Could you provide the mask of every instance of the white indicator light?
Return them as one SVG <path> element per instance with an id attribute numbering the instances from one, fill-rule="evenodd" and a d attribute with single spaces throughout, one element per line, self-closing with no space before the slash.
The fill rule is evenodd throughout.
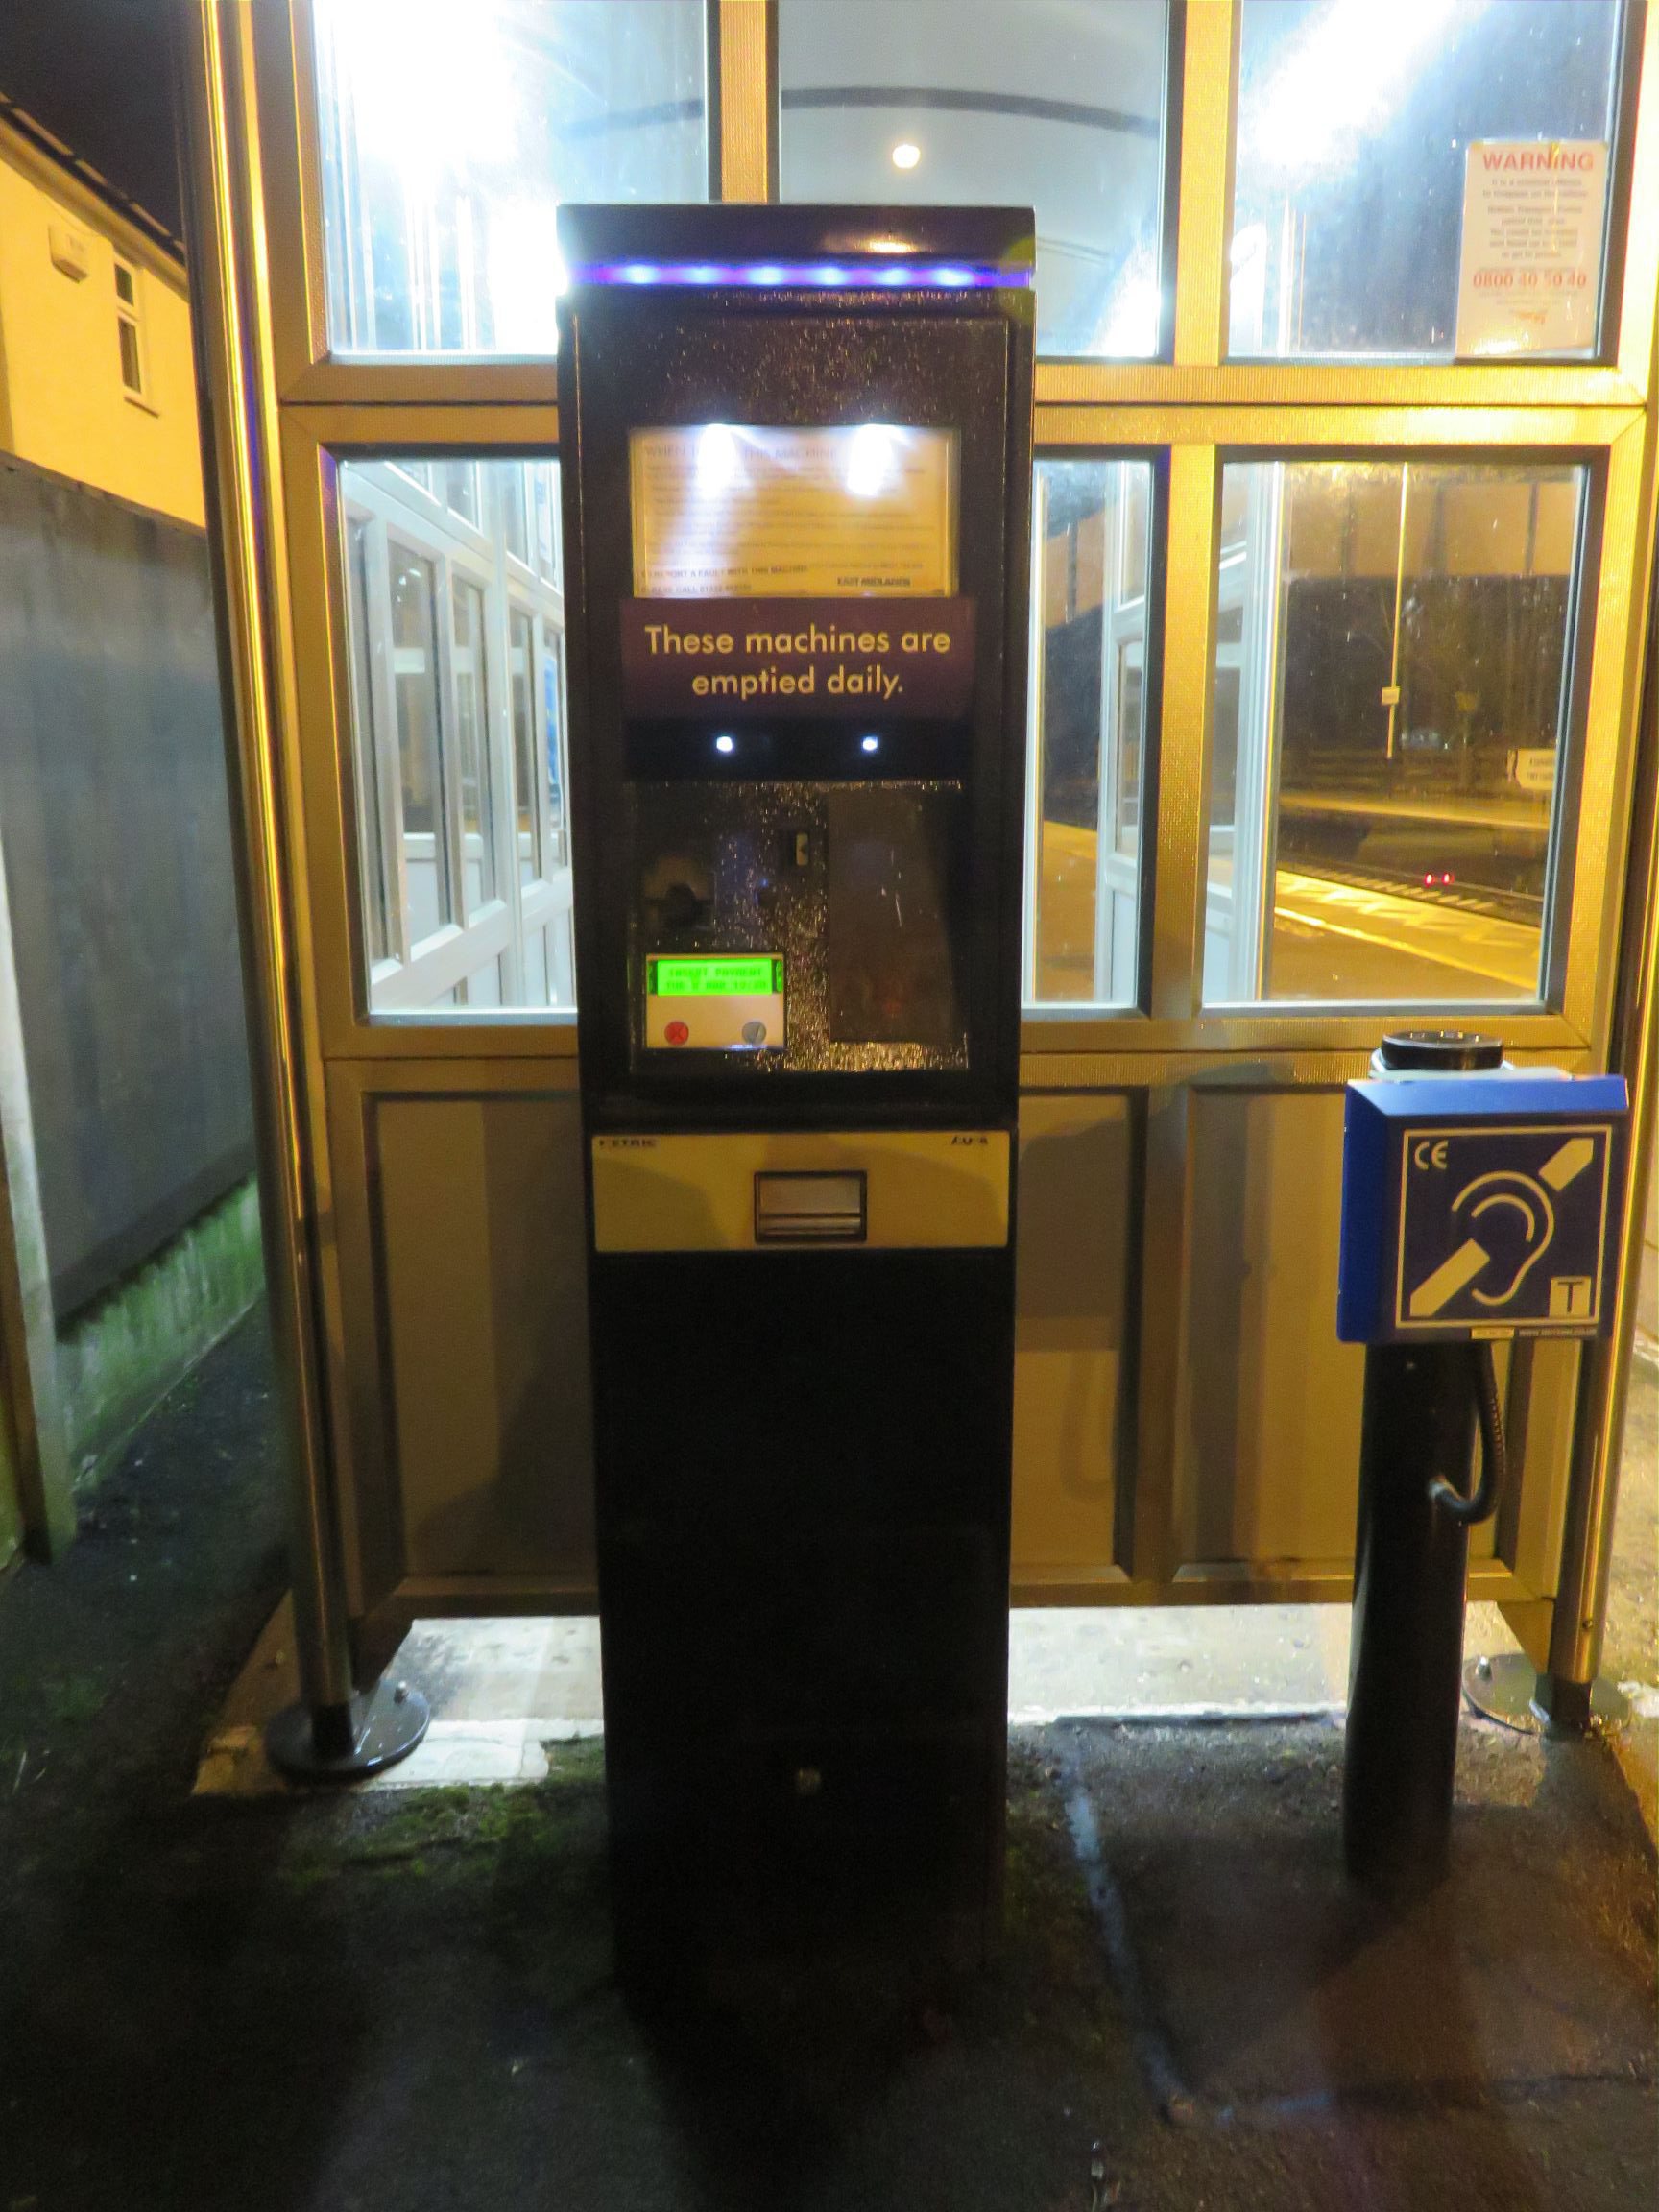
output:
<path id="1" fill-rule="evenodd" d="M 723 733 L 715 737 L 714 741 L 715 751 L 724 756 L 728 756 L 734 752 L 734 739 L 732 735 Z"/>
<path id="2" fill-rule="evenodd" d="M 902 171 L 909 171 L 916 168 L 921 158 L 921 150 L 914 142 L 902 141 L 893 147 L 891 156 L 893 165 Z"/>
<path id="3" fill-rule="evenodd" d="M 844 478 L 850 494 L 858 498 L 873 498 L 891 487 L 898 479 L 900 434 L 888 425 L 867 423 L 857 427 L 850 444 Z"/>
<path id="4" fill-rule="evenodd" d="M 878 751 L 879 743 L 878 736 L 872 734 L 867 734 L 861 740 L 861 750 L 866 754 L 874 754 Z"/>

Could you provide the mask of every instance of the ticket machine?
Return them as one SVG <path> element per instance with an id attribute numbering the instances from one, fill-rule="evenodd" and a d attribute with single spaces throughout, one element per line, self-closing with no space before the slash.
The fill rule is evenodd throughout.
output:
<path id="1" fill-rule="evenodd" d="M 772 1936 L 877 1935 L 976 1956 L 996 1925 L 1002 1828 L 1031 418 L 1033 219 L 1029 211 L 719 206 L 563 208 L 560 377 L 581 1064 L 590 1209 L 590 1289 L 606 1737 L 617 1936 L 625 1970 L 643 1977 Z"/>

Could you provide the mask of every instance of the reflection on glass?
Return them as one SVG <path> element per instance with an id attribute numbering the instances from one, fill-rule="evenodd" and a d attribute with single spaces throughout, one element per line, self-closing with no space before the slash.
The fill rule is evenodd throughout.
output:
<path id="1" fill-rule="evenodd" d="M 1030 941 L 1027 948 L 1028 996 L 1033 1004 L 1130 1005 L 1136 998 L 1141 833 L 1145 732 L 1146 588 L 1151 475 L 1149 463 L 1092 460 L 1037 465 L 1037 594 L 1043 627 L 1037 643 L 1035 762 L 1038 777 Z"/>
<path id="2" fill-rule="evenodd" d="M 1456 339 L 1465 163 L 1472 141 L 1610 141 L 1616 102 L 1617 0 L 1242 0 L 1229 345 L 1233 355 L 1377 354 L 1449 358 L 1459 349 Z"/>
<path id="3" fill-rule="evenodd" d="M 435 617 L 435 564 L 395 541 L 391 547 L 392 655 L 400 774 L 401 806 L 412 939 L 417 943 L 451 918 L 453 911 L 444 790 L 439 768 L 440 697 Z"/>
<path id="4" fill-rule="evenodd" d="M 343 462 L 336 472 L 344 536 L 349 710 L 356 782 L 359 870 L 369 973 L 363 983 L 371 1013 L 483 1019 L 501 1009 L 567 1007 L 573 1002 L 569 857 L 565 823 L 561 593 L 541 570 L 557 571 L 557 554 L 528 569 L 508 554 L 505 517 L 533 513 L 525 477 L 532 469 L 547 481 L 550 526 L 557 528 L 557 463 L 467 460 Z"/>
<path id="5" fill-rule="evenodd" d="M 383 962 L 392 951 L 391 922 L 395 900 L 388 880 L 386 840 L 380 831 L 385 803 L 381 774 L 382 747 L 371 742 L 357 747 L 357 795 L 365 853 L 364 909 L 370 962 Z M 370 530 L 366 522 L 353 518 L 347 525 L 347 565 L 352 720 L 355 729 L 372 733 L 375 728 L 374 660 L 366 610 L 372 597 L 369 580 Z"/>
<path id="6" fill-rule="evenodd" d="M 542 874 L 539 851 L 541 824 L 538 791 L 536 727 L 534 709 L 534 660 L 532 617 L 516 607 L 509 613 L 509 654 L 517 839 L 521 882 L 530 883 Z"/>
<path id="7" fill-rule="evenodd" d="M 553 218 L 561 201 L 688 202 L 706 197 L 705 33 L 702 0 L 315 0 L 330 342 L 336 350 L 412 353 L 544 353 L 553 350 L 560 273 Z"/>
<path id="8" fill-rule="evenodd" d="M 1585 475 L 1581 468 L 1302 462 L 1227 464 L 1223 487 L 1245 519 L 1238 544 L 1220 550 L 1203 997 L 1211 1004 L 1274 999 L 1417 1003 L 1534 1000 L 1540 992 L 1545 891 L 1563 750 L 1570 617 Z"/>
<path id="9" fill-rule="evenodd" d="M 544 622 L 542 643 L 542 694 L 548 781 L 547 862 L 550 869 L 558 869 L 568 865 L 568 833 L 565 798 L 566 784 L 565 721 L 563 710 L 563 633 L 551 619 Z"/>
<path id="10" fill-rule="evenodd" d="M 1018 12 L 948 0 L 782 0 L 779 17 L 781 192 L 789 201 L 1033 204 L 1038 229 L 1037 346 L 1045 354 L 1145 357 L 1157 352 L 1161 304 L 1160 207 L 1167 21 L 1166 0 L 1024 0 Z"/>
<path id="11" fill-rule="evenodd" d="M 489 757 L 486 737 L 487 712 L 487 679 L 484 647 L 484 595 L 478 585 L 459 580 L 454 587 L 454 620 L 453 661 L 464 874 L 467 910 L 472 913 L 494 896 L 495 873 L 490 832 Z"/>

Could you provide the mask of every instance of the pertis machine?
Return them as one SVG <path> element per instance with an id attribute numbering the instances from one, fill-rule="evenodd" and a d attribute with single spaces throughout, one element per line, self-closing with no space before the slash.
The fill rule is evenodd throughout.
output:
<path id="1" fill-rule="evenodd" d="M 599 1572 L 614 1907 L 623 1971 L 645 1977 L 755 1942 L 856 1931 L 974 1958 L 995 1930 L 1002 1845 L 1023 786 L 1030 509 L 1033 221 L 1029 210 L 564 207 L 560 374 L 581 1073 L 589 1166 Z"/>

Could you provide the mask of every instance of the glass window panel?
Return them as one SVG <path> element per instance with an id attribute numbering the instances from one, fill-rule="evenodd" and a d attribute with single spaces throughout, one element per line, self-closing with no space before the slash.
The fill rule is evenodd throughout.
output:
<path id="1" fill-rule="evenodd" d="M 441 464 L 442 495 L 450 512 L 476 526 L 480 520 L 477 471 L 476 465 L 470 462 Z"/>
<path id="2" fill-rule="evenodd" d="M 1611 142 L 1616 102 L 1619 0 L 1242 0 L 1229 349 L 1238 356 L 1380 355 L 1448 359 L 1462 350 L 1594 352 L 1594 342 L 1560 347 L 1515 325 L 1459 347 L 1457 325 L 1466 163 L 1474 142 Z"/>
<path id="3" fill-rule="evenodd" d="M 1158 348 L 1161 290 L 1160 218 L 1167 23 L 1166 0 L 1022 0 L 1016 32 L 1005 10 L 944 0 L 783 0 L 779 13 L 781 194 L 789 201 L 1033 204 L 1038 229 L 1037 349 L 1050 355 L 1152 356 Z"/>
<path id="4" fill-rule="evenodd" d="M 563 634 L 558 625 L 550 619 L 543 624 L 543 699 L 549 792 L 548 824 L 548 865 L 556 870 L 568 864 L 567 785 L 563 685 Z"/>
<path id="5" fill-rule="evenodd" d="M 521 882 L 529 883 L 542 876 L 541 850 L 541 816 L 540 783 L 537 768 L 537 744 L 533 621 L 529 613 L 516 607 L 509 613 L 509 656 L 517 838 Z"/>
<path id="6" fill-rule="evenodd" d="M 392 656 L 400 778 L 402 828 L 412 944 L 417 944 L 451 919 L 454 905 L 450 880 L 445 796 L 440 752 L 441 699 L 435 614 L 436 573 L 434 562 L 394 541 L 391 545 Z"/>
<path id="7" fill-rule="evenodd" d="M 705 28 L 700 0 L 315 0 L 330 342 L 337 351 L 535 354 L 553 350 L 559 271 L 553 217 L 561 201 L 685 202 L 706 198 Z"/>
<path id="8" fill-rule="evenodd" d="M 1030 855 L 1031 938 L 1027 950 L 1030 1003 L 1119 1006 L 1133 1003 L 1137 993 L 1141 814 L 1145 737 L 1146 569 L 1152 469 L 1145 461 L 1040 461 L 1036 473 L 1037 562 L 1036 709 L 1034 850 Z"/>
<path id="9" fill-rule="evenodd" d="M 352 518 L 348 521 L 347 563 L 352 721 L 361 737 L 356 749 L 358 801 L 362 834 L 365 919 L 371 962 L 378 963 L 392 954 L 391 918 L 395 902 L 388 884 L 386 843 L 381 830 L 383 805 L 380 746 L 375 742 L 374 670 L 371 625 L 366 611 L 369 604 L 370 526 L 363 519 Z"/>
<path id="10" fill-rule="evenodd" d="M 462 859 L 469 914 L 485 904 L 495 896 L 495 874 L 492 836 L 493 812 L 490 802 L 490 765 L 487 736 L 488 700 L 483 590 L 475 584 L 458 580 L 453 589 L 454 637 L 452 646 L 462 839 Z"/>
<path id="11" fill-rule="evenodd" d="M 142 393 L 142 370 L 138 332 L 134 324 L 125 319 L 119 319 L 117 325 L 121 377 L 124 387 L 129 391 L 137 394 Z"/>
<path id="12" fill-rule="evenodd" d="M 557 463 L 466 458 L 414 466 L 402 459 L 342 462 L 336 475 L 342 513 L 349 708 L 358 799 L 359 882 L 365 909 L 366 993 L 372 1014 L 487 1020 L 528 1009 L 568 1008 L 572 1001 L 569 864 L 563 729 L 563 606 L 557 589 L 509 560 L 507 517 L 530 513 L 524 479 L 532 467 L 546 475 L 557 567 Z M 459 513 L 456 487 L 469 480 L 480 524 Z"/>
<path id="13" fill-rule="evenodd" d="M 1278 999 L 1427 1005 L 1536 1000 L 1541 989 L 1546 888 L 1565 757 L 1570 638 L 1586 471 L 1576 466 L 1303 461 L 1227 463 L 1223 488 L 1244 518 L 1240 549 L 1219 561 L 1204 992 L 1209 1004 Z"/>

